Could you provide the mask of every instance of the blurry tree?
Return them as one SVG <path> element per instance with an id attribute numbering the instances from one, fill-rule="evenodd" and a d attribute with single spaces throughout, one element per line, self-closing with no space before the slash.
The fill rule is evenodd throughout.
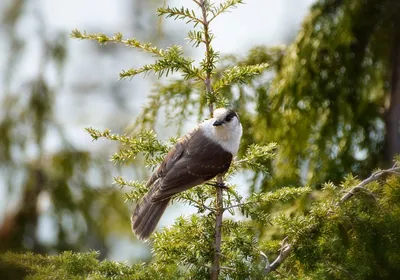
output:
<path id="1" fill-rule="evenodd" d="M 98 155 L 92 155 L 86 150 L 75 147 L 71 138 L 61 124 L 54 111 L 55 105 L 64 86 L 64 67 L 68 61 L 68 52 L 66 41 L 67 34 L 60 32 L 56 34 L 49 33 L 39 5 L 36 9 L 31 9 L 28 1 L 6 1 L 1 3 L 1 31 L 3 47 L 9 51 L 4 67 L 0 97 L 0 181 L 5 188 L 6 197 L 1 198 L 7 207 L 0 220 L 0 254 L 8 250 L 23 252 L 28 250 L 43 253 L 55 253 L 67 250 L 82 251 L 90 248 L 100 250 L 102 259 L 107 256 L 109 247 L 107 240 L 111 233 L 126 236 L 129 231 L 129 212 L 120 191 L 111 185 L 109 179 L 111 175 L 109 164 L 99 160 Z M 23 58 L 28 55 L 32 43 L 30 39 L 20 35 L 18 31 L 28 16 L 38 24 L 37 36 L 39 60 L 31 69 L 37 68 L 36 73 L 28 78 L 22 75 L 20 70 Z M 51 221 L 48 225 L 56 240 L 38 240 L 39 224 L 44 215 Z M 0 279 L 18 279 L 22 274 L 0 261 Z M 157 1 L 153 1 L 151 5 L 135 7 L 135 12 L 139 14 L 138 7 L 149 8 Z M 57 148 L 49 147 L 49 143 L 57 142 Z M 49 203 L 45 212 L 41 209 Z M 49 75 L 54 69 L 55 75 Z M 147 11 L 140 11 L 143 16 Z"/>
<path id="2" fill-rule="evenodd" d="M 301 182 L 314 185 L 318 185 L 327 180 L 338 182 L 349 172 L 365 177 L 372 168 L 389 166 L 395 154 L 400 152 L 400 121 L 399 58 L 400 2 L 388 0 L 381 1 L 365 0 L 347 1 L 321 0 L 314 5 L 305 21 L 294 43 L 275 56 L 274 49 L 256 48 L 240 63 L 269 62 L 274 61 L 276 76 L 271 80 L 257 80 L 252 84 L 241 87 L 240 92 L 254 97 L 250 104 L 256 104 L 256 110 L 248 113 L 248 142 L 264 142 L 275 141 L 279 143 L 280 148 L 276 159 L 271 166 L 271 176 L 264 178 L 263 188 L 268 189 Z"/>
<path id="3" fill-rule="evenodd" d="M 229 105 L 238 109 L 244 129 L 241 153 L 233 165 L 230 175 L 244 169 L 253 170 L 249 197 L 241 197 L 234 186 L 224 193 L 222 203 L 212 187 L 203 184 L 174 198 L 198 208 L 198 213 L 187 218 L 179 218 L 173 226 L 152 236 L 154 254 L 151 263 L 128 265 L 108 261 L 98 262 L 96 253 L 74 254 L 69 252 L 54 256 L 7 254 L 4 259 L 30 270 L 32 279 L 84 277 L 98 279 L 200 279 L 215 278 L 215 258 L 218 254 L 220 279 L 397 279 L 400 269 L 400 245 L 397 240 L 400 235 L 400 170 L 398 157 L 391 169 L 372 171 L 377 168 L 389 165 L 399 146 L 399 132 L 398 39 L 400 4 L 396 1 L 357 0 L 353 1 L 321 0 L 313 6 L 294 43 L 286 48 L 255 47 L 245 58 L 234 55 L 222 58 L 212 47 L 213 36 L 209 27 L 212 18 L 242 1 L 227 0 L 220 5 L 201 0 L 193 0 L 200 7 L 196 9 L 161 7 L 158 14 L 186 20 L 195 27 L 188 35 L 195 47 L 206 46 L 204 60 L 198 65 L 184 55 L 179 46 L 162 49 L 131 39 L 126 39 L 119 33 L 111 37 L 101 34 L 71 33 L 76 38 L 96 40 L 100 43 L 122 43 L 155 55 L 158 60 L 141 68 L 122 71 L 121 78 L 154 72 L 160 76 L 179 71 L 183 76 L 158 85 L 137 123 L 138 128 L 132 136 L 113 134 L 109 131 L 88 130 L 94 139 L 105 138 L 122 143 L 121 150 L 111 157 L 115 162 L 130 164 L 139 154 L 143 155 L 147 166 L 155 167 L 176 139 L 161 142 L 149 128 L 153 127 L 161 108 L 165 110 L 169 119 L 181 123 L 194 111 L 200 119 L 216 105 Z M 126 197 L 134 202 L 147 191 L 142 181 L 128 181 L 119 177 L 114 179 L 118 185 L 133 187 Z M 215 245 L 218 235 L 217 219 L 226 211 L 243 219 L 223 220 L 221 252 Z M 297 187 L 304 184 L 312 187 Z M 301 197 L 294 203 L 287 203 Z"/>

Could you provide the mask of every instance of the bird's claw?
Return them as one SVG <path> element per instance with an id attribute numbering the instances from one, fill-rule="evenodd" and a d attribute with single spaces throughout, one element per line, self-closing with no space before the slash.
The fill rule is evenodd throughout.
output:
<path id="1" fill-rule="evenodd" d="M 226 184 L 222 182 L 223 183 L 219 182 L 214 182 L 216 183 L 206 183 L 209 185 L 219 188 L 225 189 L 225 190 L 230 188 L 226 185 Z"/>

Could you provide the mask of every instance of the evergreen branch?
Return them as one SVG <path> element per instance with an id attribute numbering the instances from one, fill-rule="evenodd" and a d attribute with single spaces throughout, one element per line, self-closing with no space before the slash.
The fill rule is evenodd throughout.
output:
<path id="1" fill-rule="evenodd" d="M 217 176 L 217 182 L 220 186 L 216 188 L 216 212 L 215 214 L 216 218 L 215 227 L 214 256 L 211 272 L 211 280 L 218 280 L 220 272 L 221 243 L 222 235 L 222 222 L 224 209 L 223 204 L 223 186 L 224 184 L 222 176 Z"/>
<path id="2" fill-rule="evenodd" d="M 195 2 L 200 8 L 201 4 L 200 2 L 196 0 L 191 0 L 194 2 Z"/>
<path id="3" fill-rule="evenodd" d="M 203 39 L 203 35 L 202 31 L 189 30 L 188 35 L 189 42 L 193 42 L 193 47 L 198 47 L 201 43 L 205 43 L 205 40 Z"/>
<path id="4" fill-rule="evenodd" d="M 244 201 L 238 201 L 239 203 L 225 207 L 224 210 L 230 210 L 238 207 L 242 214 L 247 217 L 250 216 L 252 220 L 257 220 L 263 224 L 269 221 L 271 216 L 269 210 L 270 212 L 270 205 L 274 203 L 281 202 L 285 202 L 296 198 L 302 195 L 306 194 L 311 193 L 312 189 L 309 187 L 284 187 L 277 190 L 269 192 L 261 193 L 255 193 Z"/>
<path id="5" fill-rule="evenodd" d="M 85 32 L 82 33 L 76 29 L 71 32 L 71 37 L 81 39 L 89 39 L 98 41 L 99 44 L 105 44 L 109 42 L 114 43 L 122 43 L 130 47 L 134 47 L 149 53 L 154 54 L 161 59 L 152 64 L 145 65 L 137 69 L 130 69 L 126 71 L 122 71 L 120 74 L 120 79 L 131 77 L 143 73 L 147 74 L 151 72 L 158 74 L 158 77 L 165 75 L 167 76 L 171 73 L 178 71 L 183 71 L 185 79 L 196 78 L 204 80 L 200 70 L 193 65 L 193 60 L 184 57 L 183 54 L 182 47 L 176 45 L 172 46 L 165 50 L 154 47 L 150 43 L 144 44 L 135 39 L 124 39 L 122 34 L 118 33 L 111 37 L 101 33 L 95 34 L 88 34 Z"/>
<path id="6" fill-rule="evenodd" d="M 211 44 L 212 36 L 210 36 L 209 23 L 207 19 L 207 10 L 208 2 L 205 0 L 200 0 L 198 3 L 202 11 L 203 21 L 203 27 L 204 41 L 206 49 L 205 57 L 202 63 L 202 67 L 206 74 L 204 81 L 206 89 L 206 96 L 213 95 L 211 81 L 211 77 L 213 70 L 215 67 L 215 61 L 218 56 L 219 55 L 212 50 Z M 215 225 L 214 256 L 211 271 L 211 280 L 218 280 L 220 272 L 220 262 L 222 231 L 223 207 L 223 191 L 222 187 L 216 187 L 216 207 L 215 218 L 216 220 Z M 213 99 L 208 99 L 209 110 L 210 118 L 212 116 L 214 109 Z M 224 185 L 223 179 L 221 176 L 217 176 L 217 184 Z"/>
<path id="7" fill-rule="evenodd" d="M 126 200 L 129 201 L 137 201 L 139 200 L 147 193 L 148 189 L 145 182 L 137 181 L 138 180 L 131 181 L 127 181 L 120 176 L 113 178 L 115 184 L 121 187 L 121 188 L 125 187 L 129 187 L 133 189 L 130 192 L 125 194 Z"/>
<path id="8" fill-rule="evenodd" d="M 162 59 L 158 60 L 153 64 L 144 65 L 140 68 L 136 69 L 130 69 L 126 71 L 122 71 L 120 74 L 121 79 L 135 76 L 135 75 L 143 73 L 147 74 L 152 71 L 160 77 L 164 75 L 166 76 L 175 72 L 179 71 L 183 72 L 184 79 L 196 78 L 202 80 L 204 79 L 200 70 L 193 65 L 193 61 L 183 56 L 182 46 L 173 45 L 165 51 L 164 50 Z"/>
<path id="9" fill-rule="evenodd" d="M 193 10 L 189 10 L 188 8 L 181 7 L 180 9 L 175 7 L 172 7 L 172 8 L 168 6 L 167 8 L 158 8 L 157 11 L 157 16 L 167 15 L 165 16 L 168 18 L 172 17 L 176 20 L 177 19 L 187 19 L 186 23 L 189 23 L 194 22 L 194 25 L 196 28 L 197 24 L 202 23 L 202 20 L 198 18 Z"/>
<path id="10" fill-rule="evenodd" d="M 260 171 L 265 172 L 265 167 L 268 163 L 268 161 L 275 156 L 275 151 L 277 147 L 277 143 L 272 142 L 264 146 L 261 146 L 257 144 L 252 144 L 247 148 L 245 156 L 240 160 L 234 161 L 232 171 L 237 170 L 242 164 L 246 164 L 250 168 L 256 171 Z"/>
<path id="11" fill-rule="evenodd" d="M 273 204 L 271 203 L 279 202 L 288 201 L 297 197 L 304 194 L 310 193 L 313 190 L 309 187 L 284 187 L 272 192 L 258 193 L 248 198 L 246 202 L 239 203 L 234 205 L 224 208 L 224 210 L 228 210 L 234 208 L 252 207 L 252 205 L 260 207 L 264 207 L 268 204 Z M 247 210 L 241 209 L 245 212 Z"/>
<path id="12" fill-rule="evenodd" d="M 209 20 L 209 22 L 213 21 L 216 17 L 225 12 L 230 8 L 236 8 L 235 6 L 238 4 L 242 4 L 244 3 L 243 0 L 228 0 L 220 4 L 216 7 L 211 7 L 210 11 L 212 15 L 212 16 Z"/>
<path id="13" fill-rule="evenodd" d="M 235 66 L 224 71 L 220 80 L 215 82 L 213 87 L 213 91 L 216 92 L 222 88 L 230 85 L 236 83 L 244 83 L 255 76 L 263 72 L 269 65 L 265 63 L 260 64 L 247 66 Z"/>
<path id="14" fill-rule="evenodd" d="M 249 203 L 240 203 L 232 205 L 225 207 L 224 206 L 224 211 L 225 211 L 236 208 L 242 207 L 251 204 Z"/>
<path id="15" fill-rule="evenodd" d="M 269 261 L 267 256 L 262 252 L 259 253 L 265 258 L 266 262 L 266 266 L 264 270 L 265 274 L 267 274 L 271 272 L 271 271 L 275 271 L 281 264 L 289 255 L 293 248 L 291 244 L 288 243 L 288 237 L 285 237 L 282 241 L 282 246 L 280 250 L 280 252 L 277 258 L 271 263 Z"/>
<path id="16" fill-rule="evenodd" d="M 216 210 L 215 208 L 211 207 L 211 203 L 210 202 L 207 206 L 206 203 L 207 199 L 212 195 L 212 191 L 213 189 L 208 188 L 204 186 L 199 186 L 191 189 L 181 193 L 175 197 L 174 196 L 174 200 L 180 201 L 189 205 L 196 206 L 194 207 L 198 208 L 198 212 L 203 212 L 207 210 L 211 212 L 215 212 Z"/>
<path id="17" fill-rule="evenodd" d="M 203 29 L 201 34 L 188 33 L 196 46 L 203 42 L 206 48 L 205 57 L 201 64 L 202 69 L 205 73 L 205 78 L 203 79 L 206 90 L 206 96 L 208 104 L 210 117 L 213 115 L 215 96 L 211 82 L 211 77 L 215 68 L 215 64 L 219 56 L 219 54 L 213 50 L 211 43 L 213 36 L 209 28 L 209 22 L 207 18 L 209 6 L 209 2 L 205 0 L 200 0 L 198 1 L 193 1 L 201 7 L 202 15 L 202 21 Z M 217 184 L 219 185 L 216 189 L 216 198 L 215 202 L 216 206 L 215 217 L 215 229 L 214 252 L 214 257 L 211 269 L 211 280 L 218 280 L 220 274 L 221 266 L 220 260 L 221 254 L 222 224 L 224 210 L 223 193 L 223 188 L 224 182 L 222 176 L 217 176 Z M 199 38 L 199 35 L 204 35 L 203 39 Z"/>
<path id="18" fill-rule="evenodd" d="M 211 46 L 211 42 L 213 37 L 209 29 L 209 23 L 207 17 L 207 8 L 208 4 L 206 0 L 199 0 L 197 3 L 200 7 L 202 11 L 203 20 L 202 25 L 203 23 L 204 44 L 205 42 L 206 51 L 204 60 L 202 62 L 202 68 L 206 73 L 206 77 L 204 80 L 206 91 L 207 96 L 213 95 L 211 83 L 211 75 L 215 67 L 215 62 L 218 54 L 214 52 Z M 209 105 L 210 117 L 212 117 L 212 113 L 214 110 L 213 99 L 209 99 L 208 104 Z"/>
<path id="19" fill-rule="evenodd" d="M 207 210 L 211 212 L 215 212 L 217 210 L 214 208 L 210 207 L 206 205 L 205 204 L 203 200 L 199 201 L 189 196 L 181 196 L 180 199 L 185 200 L 190 203 L 187 204 L 197 207 L 200 212 L 202 212 L 205 210 Z"/>
<path id="20" fill-rule="evenodd" d="M 146 130 L 139 133 L 135 136 L 131 137 L 124 135 L 112 134 L 111 130 L 107 129 L 102 132 L 98 130 L 91 128 L 84 128 L 91 136 L 95 140 L 102 138 L 110 140 L 119 142 L 126 146 L 116 153 L 111 157 L 111 161 L 115 163 L 129 162 L 135 159 L 138 154 L 140 153 L 144 155 L 147 165 L 155 165 L 162 161 L 162 156 L 168 152 L 169 145 L 164 144 L 157 139 L 157 135 L 154 131 L 150 130 Z"/>
<path id="21" fill-rule="evenodd" d="M 309 187 L 284 187 L 272 192 L 259 193 L 251 198 L 250 197 L 250 201 L 256 203 L 263 204 L 263 205 L 272 203 L 280 201 L 287 201 L 294 198 L 307 193 L 309 193 L 313 190 Z"/>
<path id="22" fill-rule="evenodd" d="M 365 189 L 366 186 L 372 182 L 380 180 L 381 177 L 388 174 L 394 174 L 396 177 L 400 171 L 400 167 L 396 164 L 392 168 L 385 170 L 380 170 L 375 172 L 369 177 L 350 189 L 350 191 L 343 195 L 340 199 L 334 206 L 336 208 L 340 207 L 343 203 L 347 201 L 357 193 L 361 190 Z M 276 270 L 289 256 L 295 245 L 288 242 L 286 237 L 282 242 L 282 247 L 280 253 L 277 257 L 272 264 L 267 263 L 265 270 L 265 274 L 269 274 L 271 272 Z M 309 228 L 308 231 L 313 231 L 320 225 L 317 223 Z M 328 211 L 329 215 L 333 215 L 335 211 Z"/>
<path id="23" fill-rule="evenodd" d="M 126 187 L 126 186 L 134 188 L 141 188 L 145 187 L 146 189 L 146 184 L 145 182 L 137 181 L 138 180 L 131 181 L 127 181 L 120 176 L 118 176 L 113 178 L 115 184 L 116 184 L 122 188 L 122 187 Z"/>
<path id="24" fill-rule="evenodd" d="M 344 195 L 342 197 L 336 204 L 336 206 L 340 206 L 343 203 L 349 199 L 361 190 L 364 190 L 366 185 L 379 179 L 384 175 L 389 174 L 393 174 L 397 176 L 399 176 L 400 168 L 396 165 L 389 169 L 385 170 L 381 170 L 374 172 L 371 176 L 367 178 L 357 185 L 352 188 Z"/>
<path id="25" fill-rule="evenodd" d="M 103 138 L 114 141 L 118 141 L 124 144 L 128 144 L 134 141 L 133 139 L 135 139 L 133 137 L 129 137 L 124 135 L 112 134 L 111 131 L 112 130 L 106 129 L 102 132 L 93 128 L 89 127 L 90 128 L 85 128 L 85 129 L 90 135 L 93 139 L 97 141 L 98 139 Z"/>
<path id="26" fill-rule="evenodd" d="M 76 29 L 74 29 L 70 34 L 71 37 L 78 39 L 82 39 L 96 40 L 99 44 L 114 43 L 121 43 L 129 47 L 133 47 L 139 49 L 148 53 L 154 54 L 159 57 L 164 57 L 165 51 L 154 46 L 150 43 L 146 43 L 144 44 L 137 40 L 133 38 L 129 39 L 124 39 L 122 33 L 116 33 L 114 36 L 110 37 L 102 33 L 93 34 L 89 34 L 84 31 L 83 33 Z"/>
<path id="27" fill-rule="evenodd" d="M 122 142 L 120 143 L 138 147 L 140 145 L 142 149 L 148 149 L 148 145 L 152 147 L 156 150 L 167 152 L 168 151 L 168 147 L 157 140 L 157 135 L 154 131 L 150 130 L 146 130 L 141 132 L 137 135 L 135 137 L 131 137 L 124 135 L 115 134 L 111 133 L 111 130 L 107 129 L 102 132 L 98 130 L 89 127 L 85 129 L 91 136 L 95 141 L 101 138 L 105 138 L 109 140 Z"/>
<path id="28" fill-rule="evenodd" d="M 144 263 L 137 263 L 129 266 L 125 263 L 106 260 L 100 261 L 99 258 L 100 253 L 95 251 L 75 253 L 67 250 L 56 255 L 42 255 L 29 252 L 22 254 L 23 253 L 6 252 L 0 256 L 1 261 L 24 269 L 26 274 L 24 279 L 143 279 L 142 275 L 147 275 L 146 279 L 170 279 L 179 272 L 171 266 L 170 270 L 163 271 L 157 270 L 151 265 L 145 266 Z"/>

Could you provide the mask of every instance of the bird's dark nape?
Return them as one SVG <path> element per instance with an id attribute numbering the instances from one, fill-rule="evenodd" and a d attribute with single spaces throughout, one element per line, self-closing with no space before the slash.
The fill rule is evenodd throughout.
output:
<path id="1" fill-rule="evenodd" d="M 131 218 L 132 228 L 133 232 L 141 239 L 147 239 L 152 233 L 155 229 L 165 210 L 168 205 L 170 198 L 160 201 L 152 202 L 152 197 L 155 192 L 156 186 L 153 186 L 152 190 L 144 196 L 140 203 L 136 207 L 133 213 Z"/>

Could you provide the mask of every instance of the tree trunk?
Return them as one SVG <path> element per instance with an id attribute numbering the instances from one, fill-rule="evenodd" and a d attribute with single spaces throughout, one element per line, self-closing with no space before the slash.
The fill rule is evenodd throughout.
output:
<path id="1" fill-rule="evenodd" d="M 387 164 L 391 164 L 394 156 L 400 153 L 400 35 L 399 24 L 396 25 L 394 34 L 395 36 L 393 45 L 392 60 L 392 68 L 390 94 L 390 102 L 385 121 L 386 128 L 385 143 L 385 150 L 384 159 Z M 399 20 L 396 22 L 399 23 Z"/>

